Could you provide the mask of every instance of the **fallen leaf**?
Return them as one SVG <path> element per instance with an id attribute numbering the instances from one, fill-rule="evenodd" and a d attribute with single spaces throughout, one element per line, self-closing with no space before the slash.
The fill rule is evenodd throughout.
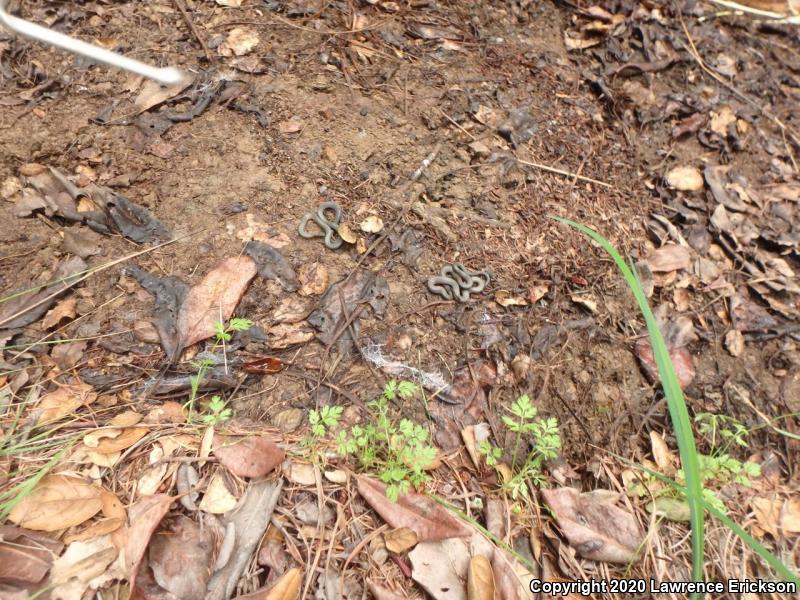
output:
<path id="1" fill-rule="evenodd" d="M 569 298 L 575 303 L 585 308 L 589 313 L 596 314 L 598 309 L 596 300 L 595 300 L 590 296 L 582 294 L 574 294 Z"/>
<path id="2" fill-rule="evenodd" d="M 312 303 L 308 300 L 290 296 L 281 301 L 273 312 L 272 319 L 277 323 L 296 323 L 305 319 L 309 314 L 313 307 Z"/>
<path id="3" fill-rule="evenodd" d="M 96 446 L 95 451 L 101 454 L 112 454 L 128 448 L 132 446 L 148 433 L 149 429 L 143 428 L 132 427 L 123 430 L 118 436 L 111 438 L 104 438 Z"/>
<path id="4" fill-rule="evenodd" d="M 343 241 L 349 244 L 353 244 L 357 242 L 358 236 L 355 234 L 347 223 L 343 223 L 339 225 L 337 231 L 338 235 L 342 238 Z"/>
<path id="5" fill-rule="evenodd" d="M 297 429 L 303 421 L 303 411 L 298 408 L 289 408 L 275 414 L 271 419 L 272 424 L 282 432 L 289 433 Z"/>
<path id="6" fill-rule="evenodd" d="M 313 465 L 306 463 L 295 462 L 293 461 L 288 465 L 287 476 L 289 480 L 300 485 L 311 486 L 316 483 L 315 469 Z"/>
<path id="7" fill-rule="evenodd" d="M 25 496 L 13 509 L 7 518 L 12 522 L 26 528 L 39 531 L 55 531 L 83 523 L 102 510 L 101 489 L 80 479 L 61 475 L 46 475 L 34 488 L 31 493 Z"/>
<path id="8" fill-rule="evenodd" d="M 395 503 L 390 502 L 385 495 L 386 485 L 380 482 L 365 476 L 357 476 L 358 491 L 383 520 L 395 529 L 405 527 L 415 532 L 420 541 L 432 541 L 455 537 L 464 537 L 472 534 L 472 530 L 466 525 L 452 515 L 443 507 L 430 498 L 417 493 L 402 494 Z"/>
<path id="9" fill-rule="evenodd" d="M 304 264 L 300 269 L 298 276 L 299 281 L 301 285 L 299 292 L 301 296 L 314 296 L 323 294 L 328 287 L 329 281 L 329 276 L 327 268 L 323 264 L 315 262 Z"/>
<path id="10" fill-rule="evenodd" d="M 371 215 L 361 222 L 359 226 L 361 230 L 366 233 L 378 233 L 383 230 L 384 225 L 383 221 L 379 216 Z"/>
<path id="11" fill-rule="evenodd" d="M 234 508 L 237 503 L 237 499 L 229 492 L 222 476 L 220 472 L 216 472 L 209 483 L 204 495 L 199 506 L 200 510 L 214 514 L 225 514 Z"/>
<path id="12" fill-rule="evenodd" d="M 796 497 L 786 499 L 781 512 L 780 523 L 780 527 L 784 534 L 795 534 L 800 533 L 800 498 Z"/>
<path id="13" fill-rule="evenodd" d="M 670 348 L 668 344 L 669 355 L 680 385 L 683 390 L 690 385 L 696 374 L 691 353 L 685 348 Z M 656 382 L 660 381 L 660 374 L 656 364 L 651 344 L 648 338 L 642 338 L 637 341 L 634 347 L 636 355 L 643 367 L 646 375 L 650 381 Z"/>
<path id="14" fill-rule="evenodd" d="M 229 32 L 227 37 L 223 43 L 218 47 L 219 54 L 226 57 L 237 56 L 242 56 L 246 54 L 256 47 L 260 42 L 258 34 L 254 29 L 243 27 L 235 27 Z"/>
<path id="15" fill-rule="evenodd" d="M 544 499 L 553 511 L 559 527 L 572 547 L 582 556 L 591 560 L 625 564 L 639 560 L 644 538 L 636 520 L 632 514 L 614 505 L 618 495 L 604 490 L 581 493 L 573 487 L 540 490 Z"/>
<path id="16" fill-rule="evenodd" d="M 646 261 L 652 272 L 667 272 L 685 269 L 688 269 L 691 263 L 691 258 L 689 249 L 683 246 L 675 244 L 667 244 L 651 252 Z"/>
<path id="17" fill-rule="evenodd" d="M 64 385 L 40 398 L 37 409 L 41 411 L 37 420 L 38 425 L 54 422 L 72 413 L 82 405 L 88 406 L 96 400 L 97 395 L 89 384 L 82 383 L 68 385 Z"/>
<path id="18" fill-rule="evenodd" d="M 156 581 L 161 587 L 179 598 L 204 598 L 207 583 L 212 573 L 214 548 L 211 529 L 200 525 L 186 516 L 181 515 L 171 520 L 169 529 L 153 535 L 149 545 L 149 565 Z"/>
<path id="19" fill-rule="evenodd" d="M 370 592 L 376 600 L 407 600 L 408 596 L 395 593 L 381 585 L 371 580 L 367 580 L 367 585 Z"/>
<path id="20" fill-rule="evenodd" d="M 245 255 L 226 259 L 204 277 L 200 283 L 189 290 L 180 308 L 177 319 L 177 332 L 183 348 L 213 336 L 215 332 L 215 323 L 227 321 L 233 313 L 249 283 L 255 275 L 257 271 L 254 261 Z"/>
<path id="21" fill-rule="evenodd" d="M 656 515 L 675 522 L 690 522 L 690 508 L 687 502 L 684 500 L 673 498 L 666 496 L 659 496 L 647 506 L 648 510 Z"/>
<path id="22" fill-rule="evenodd" d="M 124 552 L 125 564 L 125 570 L 131 584 L 130 596 L 133 597 L 134 589 L 138 570 L 153 533 L 169 510 L 170 505 L 174 501 L 173 497 L 163 494 L 158 494 L 144 497 L 129 508 L 129 524 Z"/>
<path id="23" fill-rule="evenodd" d="M 214 454 L 220 462 L 224 466 L 237 476 L 255 478 L 262 477 L 282 463 L 286 454 L 273 442 L 264 436 L 250 436 L 234 440 L 226 439 L 220 436 L 214 436 Z"/>
<path id="24" fill-rule="evenodd" d="M 538 285 L 532 286 L 529 290 L 527 300 L 532 304 L 534 304 L 543 298 L 549 291 L 549 285 L 545 284 Z"/>
<path id="25" fill-rule="evenodd" d="M 403 553 L 416 545 L 418 541 L 417 533 L 408 528 L 402 527 L 388 531 L 384 535 L 384 541 L 386 549 L 396 554 Z"/>
<path id="26" fill-rule="evenodd" d="M 8 584 L 24 586 L 41 582 L 49 571 L 54 560 L 61 552 L 63 544 L 47 536 L 28 530 L 11 526 L 0 526 L 0 584 Z"/>
<path id="27" fill-rule="evenodd" d="M 138 113 L 144 112 L 158 105 L 175 96 L 187 88 L 192 81 L 192 77 L 190 75 L 172 85 L 168 86 L 162 86 L 158 83 L 152 80 L 145 81 L 134 103 Z"/>
<path id="28" fill-rule="evenodd" d="M 60 302 L 52 309 L 47 313 L 42 321 L 42 329 L 47 330 L 60 324 L 64 320 L 73 320 L 76 316 L 76 306 L 77 300 L 75 296 L 71 296 Z"/>
<path id="29" fill-rule="evenodd" d="M 526 299 L 520 296 L 512 296 L 510 291 L 505 290 L 497 290 L 495 293 L 495 301 L 500 305 L 504 307 L 515 306 L 525 306 L 529 303 Z"/>
<path id="30" fill-rule="evenodd" d="M 667 173 L 666 180 L 669 186 L 680 191 L 697 191 L 702 189 L 704 185 L 704 181 L 703 176 L 697 168 L 690 166 L 680 166 L 674 168 Z"/>
<path id="31" fill-rule="evenodd" d="M 739 357 L 744 352 L 745 342 L 742 332 L 736 329 L 731 329 L 726 334 L 724 339 L 725 347 L 732 356 Z"/>
<path id="32" fill-rule="evenodd" d="M 470 561 L 467 580 L 467 596 L 468 600 L 494 600 L 495 592 L 494 577 L 491 564 L 487 558 L 481 555 L 475 555 Z"/>
<path id="33" fill-rule="evenodd" d="M 716 110 L 711 110 L 710 127 L 713 132 L 723 138 L 727 138 L 728 126 L 736 122 L 737 118 L 735 113 L 730 105 L 722 105 Z"/>
<path id="34" fill-rule="evenodd" d="M 240 7 L 242 4 L 243 0 L 215 0 L 218 5 L 229 7 Z"/>
<path id="35" fill-rule="evenodd" d="M 407 555 L 412 565 L 412 578 L 436 600 L 467 600 L 464 582 L 467 578 L 470 559 L 468 547 L 464 540 L 454 538 L 437 541 L 428 541 L 420 543 Z"/>
<path id="36" fill-rule="evenodd" d="M 85 597 L 85 591 L 89 588 L 94 589 L 102 585 L 108 571 L 113 569 L 112 564 L 120 552 L 114 546 L 110 536 L 106 535 L 86 542 L 80 541 L 71 543 L 61 557 L 54 562 L 49 581 L 50 589 L 50 599 L 55 600 L 72 600 Z"/>
<path id="37" fill-rule="evenodd" d="M 244 363 L 242 367 L 245 372 L 255 374 L 274 374 L 282 371 L 285 367 L 285 365 L 280 358 L 274 357 L 263 357 L 256 360 Z"/>
<path id="38" fill-rule="evenodd" d="M 779 532 L 780 528 L 779 524 L 783 503 L 783 499 L 776 494 L 768 497 L 755 497 L 750 501 L 758 526 L 764 531 L 771 534 L 776 540 L 780 537 Z"/>

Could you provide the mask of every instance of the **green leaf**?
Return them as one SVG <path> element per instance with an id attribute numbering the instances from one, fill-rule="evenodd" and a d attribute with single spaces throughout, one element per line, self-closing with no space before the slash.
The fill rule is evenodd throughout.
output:
<path id="1" fill-rule="evenodd" d="M 255 324 L 251 320 L 244 318 L 237 318 L 235 317 L 230 319 L 228 326 L 228 331 L 234 331 L 238 332 L 245 331 L 251 328 Z"/>

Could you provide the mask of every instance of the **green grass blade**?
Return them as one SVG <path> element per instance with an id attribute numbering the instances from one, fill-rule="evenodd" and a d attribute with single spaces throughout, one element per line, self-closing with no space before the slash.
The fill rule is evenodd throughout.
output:
<path id="1" fill-rule="evenodd" d="M 667 402 L 678 446 L 686 481 L 686 494 L 690 512 L 690 521 L 692 532 L 692 578 L 696 581 L 703 581 L 704 545 L 704 506 L 699 464 L 692 427 L 684 397 L 664 340 L 640 283 L 637 277 L 619 253 L 610 242 L 597 232 L 579 223 L 553 215 L 551 218 L 579 230 L 597 243 L 611 256 L 630 288 L 645 319 L 656 363 Z"/>

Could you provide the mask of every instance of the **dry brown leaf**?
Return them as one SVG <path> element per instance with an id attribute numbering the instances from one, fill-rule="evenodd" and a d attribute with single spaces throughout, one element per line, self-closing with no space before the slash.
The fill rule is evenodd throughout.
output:
<path id="1" fill-rule="evenodd" d="M 24 497 L 13 509 L 8 517 L 11 522 L 26 528 L 39 531 L 56 531 L 80 524 L 92 517 L 102 509 L 101 488 L 87 483 L 81 479 L 60 475 L 46 475 L 36 486 L 30 494 Z"/>
<path id="2" fill-rule="evenodd" d="M 107 425 L 110 427 L 115 427 L 122 428 L 131 427 L 139 423 L 143 417 L 140 413 L 131 410 L 127 410 L 117 415 L 109 421 Z"/>
<path id="3" fill-rule="evenodd" d="M 756 497 L 751 500 L 751 504 L 758 526 L 764 531 L 771 534 L 775 539 L 779 539 L 779 525 L 783 501 L 776 493 L 768 497 Z"/>
<path id="4" fill-rule="evenodd" d="M 134 590 L 137 572 L 153 533 L 167 512 L 174 498 L 164 494 L 143 497 L 129 509 L 129 524 L 124 552 L 125 564 L 125 569 L 131 583 L 130 597 L 134 597 Z"/>
<path id="5" fill-rule="evenodd" d="M 42 321 L 42 329 L 47 330 L 59 324 L 63 320 L 73 320 L 76 316 L 76 306 L 77 300 L 75 296 L 70 296 L 60 302 L 46 314 Z"/>
<path id="6" fill-rule="evenodd" d="M 380 482 L 365 476 L 357 476 L 358 491 L 376 512 L 391 526 L 395 528 L 407 527 L 416 533 L 419 541 L 441 540 L 446 538 L 470 536 L 473 532 L 468 526 L 453 516 L 443 507 L 428 497 L 416 493 L 402 494 L 395 503 L 389 501 L 385 494 L 386 486 Z"/>
<path id="7" fill-rule="evenodd" d="M 384 535 L 384 540 L 386 549 L 396 554 L 402 553 L 408 550 L 417 544 L 418 540 L 417 534 L 409 528 L 402 527 L 388 531 Z"/>
<path id="8" fill-rule="evenodd" d="M 495 292 L 495 301 L 500 305 L 504 307 L 515 306 L 525 306 L 529 303 L 526 299 L 520 296 L 512 296 L 511 292 L 504 290 L 499 290 Z"/>
<path id="9" fill-rule="evenodd" d="M 125 523 L 125 519 L 121 518 L 103 518 L 91 524 L 85 528 L 75 533 L 69 534 L 64 537 L 64 542 L 68 544 L 77 541 L 81 541 L 90 540 L 113 532 L 119 529 Z"/>
<path id="10" fill-rule="evenodd" d="M 95 449 L 96 452 L 103 454 L 111 454 L 122 451 L 132 446 L 148 433 L 149 429 L 143 428 L 131 427 L 122 431 L 120 435 L 113 438 L 105 438 L 100 441 Z"/>
<path id="11" fill-rule="evenodd" d="M 48 583 L 52 586 L 50 593 L 51 600 L 73 600 L 77 598 L 84 598 L 87 588 L 99 587 L 107 576 L 107 572 L 115 570 L 112 564 L 119 554 L 118 550 L 114 547 L 110 536 L 106 535 L 87 541 L 79 541 L 71 543 L 63 554 L 54 562 Z"/>
<path id="12" fill-rule="evenodd" d="M 408 596 L 398 594 L 371 580 L 367 580 L 367 585 L 370 592 L 376 600 L 407 600 Z"/>
<path id="13" fill-rule="evenodd" d="M 305 125 L 303 120 L 298 116 L 294 116 L 286 121 L 281 122 L 278 126 L 280 133 L 285 135 L 297 133 L 301 131 Z"/>
<path id="14" fill-rule="evenodd" d="M 697 168 L 690 166 L 680 166 L 674 168 L 667 173 L 666 180 L 669 186 L 680 191 L 697 191 L 702 189 L 704 185 L 704 179 L 702 174 Z"/>
<path id="15" fill-rule="evenodd" d="M 780 524 L 781 530 L 786 534 L 795 534 L 800 533 L 800 498 L 794 497 L 786 500 L 781 513 Z"/>
<path id="16" fill-rule="evenodd" d="M 54 559 L 61 551 L 63 544 L 45 535 L 13 526 L 0 526 L 0 584 L 8 584 L 24 586 L 41 582 L 49 571 Z"/>
<path id="17" fill-rule="evenodd" d="M 716 111 L 711 111 L 710 126 L 713 132 L 723 138 L 727 137 L 728 126 L 736 122 L 737 118 L 735 113 L 730 105 L 722 105 Z"/>
<path id="18" fill-rule="evenodd" d="M 227 439 L 214 435 L 214 455 L 218 458 L 219 462 L 237 476 L 255 478 L 264 476 L 284 461 L 285 453 L 277 445 L 265 436 L 252 436 L 236 439 Z"/>
<path id="19" fill-rule="evenodd" d="M 491 564 L 487 558 L 480 555 L 472 557 L 469 566 L 467 582 L 467 594 L 468 600 L 493 600 L 495 596 L 495 592 L 494 577 Z"/>
<path id="20" fill-rule="evenodd" d="M 533 285 L 529 290 L 527 300 L 532 304 L 534 304 L 540 300 L 548 293 L 550 289 L 548 284 Z"/>
<path id="21" fill-rule="evenodd" d="M 593 560 L 627 564 L 638 560 L 644 537 L 634 516 L 613 504 L 619 495 L 603 490 L 581 493 L 574 488 L 563 487 L 552 489 L 542 489 L 541 493 L 553 512 L 560 528 L 572 547 L 583 557 Z"/>
<path id="22" fill-rule="evenodd" d="M 240 7 L 242 4 L 243 0 L 215 0 L 218 5 L 229 7 Z"/>
<path id="23" fill-rule="evenodd" d="M 70 414 L 82 405 L 88 405 L 96 400 L 97 395 L 89 384 L 82 383 L 61 386 L 53 392 L 46 394 L 40 398 L 37 408 L 42 411 L 37 421 L 38 425 L 49 423 L 60 419 Z"/>
<path id="24" fill-rule="evenodd" d="M 675 244 L 667 244 L 653 251 L 646 260 L 647 264 L 652 272 L 667 272 L 685 269 L 688 269 L 691 263 L 691 258 L 689 249 L 683 246 Z"/>
<path id="25" fill-rule="evenodd" d="M 301 285 L 299 293 L 304 296 L 322 295 L 328 287 L 329 281 L 329 274 L 327 268 L 321 263 L 316 262 L 304 264 L 300 269 L 298 275 L 298 279 Z"/>
<path id="26" fill-rule="evenodd" d="M 219 54 L 226 57 L 237 56 L 242 56 L 246 54 L 256 47 L 260 41 L 258 34 L 254 29 L 245 27 L 235 27 L 229 32 L 227 37 L 223 43 L 218 47 Z"/>
<path id="27" fill-rule="evenodd" d="M 355 244 L 358 238 L 351 228 L 347 223 L 343 223 L 338 227 L 337 232 L 344 242 L 351 244 Z"/>
<path id="28" fill-rule="evenodd" d="M 289 466 L 287 476 L 289 480 L 300 485 L 311 486 L 315 484 L 316 480 L 315 467 L 308 463 L 301 463 L 292 461 Z"/>
<path id="29" fill-rule="evenodd" d="M 215 323 L 227 321 L 233 313 L 249 283 L 256 274 L 257 269 L 253 260 L 245 255 L 226 259 L 204 277 L 200 283 L 189 290 L 178 314 L 177 323 L 178 336 L 184 348 L 213 336 L 215 332 Z"/>

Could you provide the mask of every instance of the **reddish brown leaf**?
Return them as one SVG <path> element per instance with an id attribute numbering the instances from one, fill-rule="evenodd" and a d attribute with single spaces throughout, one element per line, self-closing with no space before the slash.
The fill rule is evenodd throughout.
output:
<path id="1" fill-rule="evenodd" d="M 295 600 L 299 597 L 302 580 L 302 571 L 298 568 L 292 568 L 281 576 L 273 585 L 263 588 L 253 593 L 237 597 L 240 600 Z"/>
<path id="2" fill-rule="evenodd" d="M 276 444 L 264 436 L 240 438 L 236 440 L 225 439 L 220 436 L 215 436 L 214 443 L 214 455 L 219 459 L 220 463 L 237 476 L 255 478 L 262 477 L 271 471 L 285 459 L 285 453 Z"/>
<path id="3" fill-rule="evenodd" d="M 250 281 L 257 272 L 256 266 L 252 259 L 246 256 L 227 258 L 204 277 L 200 283 L 189 290 L 179 311 L 177 322 L 178 336 L 184 347 L 189 346 L 215 335 L 215 324 L 230 318 L 239 302 Z"/>
<path id="4" fill-rule="evenodd" d="M 681 388 L 684 389 L 692 382 L 696 374 L 691 353 L 685 348 L 669 348 L 669 355 L 678 378 Z M 635 345 L 635 352 L 641 363 L 646 375 L 651 381 L 656 382 L 660 381 L 660 375 L 655 360 L 652 348 L 648 338 L 641 338 Z"/>
<path id="5" fill-rule="evenodd" d="M 259 374 L 273 374 L 279 372 L 286 366 L 280 358 L 272 357 L 263 357 L 256 360 L 243 364 L 244 371 L 248 373 Z"/>
<path id="6" fill-rule="evenodd" d="M 358 491 L 376 512 L 393 528 L 405 527 L 415 532 L 419 541 L 432 541 L 455 537 L 463 537 L 472 535 L 472 530 L 435 501 L 421 494 L 413 493 L 401 495 L 397 502 L 393 503 L 387 499 L 385 493 L 386 487 L 382 482 L 360 475 L 357 479 Z"/>
<path id="7" fill-rule="evenodd" d="M 169 509 L 174 498 L 164 494 L 157 494 L 152 496 L 146 496 L 129 508 L 129 515 L 130 525 L 127 531 L 127 539 L 125 549 L 125 566 L 131 585 L 131 596 L 133 596 L 136 575 L 152 535 Z"/>
<path id="8" fill-rule="evenodd" d="M 55 558 L 61 551 L 63 544 L 46 536 L 35 532 L 12 526 L 0 526 L 0 583 L 14 584 L 23 586 L 40 582 L 48 572 Z"/>
<path id="9" fill-rule="evenodd" d="M 406 600 L 408 596 L 399 594 L 391 591 L 385 587 L 367 579 L 367 585 L 372 595 L 374 596 L 375 600 Z"/>

